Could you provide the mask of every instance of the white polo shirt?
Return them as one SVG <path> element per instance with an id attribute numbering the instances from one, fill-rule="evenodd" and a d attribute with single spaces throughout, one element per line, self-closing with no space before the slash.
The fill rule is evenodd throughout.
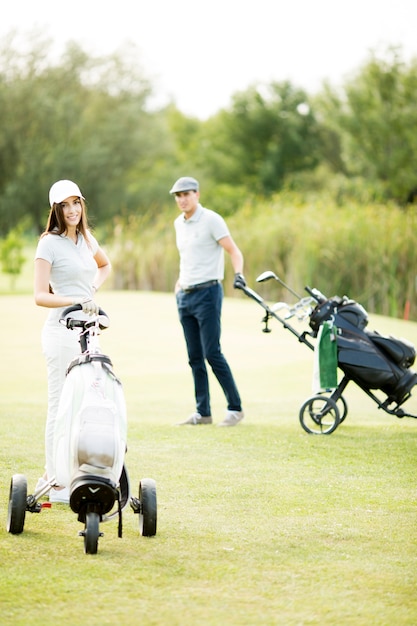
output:
<path id="1" fill-rule="evenodd" d="M 39 240 L 36 252 L 35 259 L 40 258 L 48 261 L 51 265 L 50 283 L 54 293 L 61 296 L 76 297 L 92 297 L 92 285 L 97 269 L 97 264 L 94 258 L 99 246 L 97 241 L 92 234 L 88 232 L 90 247 L 82 235 L 78 234 L 77 244 L 65 235 L 47 234 Z M 49 320 L 57 320 L 65 307 L 49 309 Z"/>
<path id="2" fill-rule="evenodd" d="M 182 214 L 177 217 L 174 223 L 176 234 L 176 243 L 180 256 L 180 263 L 179 282 L 182 288 L 212 280 L 224 280 L 224 251 L 218 242 L 221 238 L 231 235 L 224 219 L 217 213 L 198 204 L 196 211 L 187 221 Z"/>

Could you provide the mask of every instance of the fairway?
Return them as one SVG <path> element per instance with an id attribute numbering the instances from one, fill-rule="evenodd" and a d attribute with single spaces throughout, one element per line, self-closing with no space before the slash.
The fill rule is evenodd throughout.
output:
<path id="1" fill-rule="evenodd" d="M 384 413 L 352 383 L 344 393 L 350 410 L 345 422 L 330 436 L 308 436 L 297 421 L 299 408 L 312 391 L 313 353 L 272 319 L 272 334 L 261 333 L 263 309 L 243 295 L 224 301 L 222 349 L 230 363 L 242 395 L 246 418 L 235 428 L 174 426 L 194 411 L 192 381 L 173 294 L 103 291 L 98 302 L 110 317 L 110 328 L 102 333 L 101 344 L 123 384 L 128 412 L 128 449 L 126 461 L 132 491 L 136 494 L 140 477 L 156 479 L 158 502 L 158 529 L 155 538 L 140 537 L 137 517 L 129 507 L 123 515 L 123 538 L 117 538 L 117 521 L 103 523 L 97 556 L 84 554 L 79 521 L 66 505 L 55 505 L 39 514 L 27 514 L 23 534 L 14 536 L 6 532 L 8 492 L 12 473 L 26 474 L 30 493 L 43 470 L 46 403 L 46 369 L 40 347 L 40 333 L 47 311 L 35 306 L 30 295 L 0 296 L 2 362 L 0 420 L 1 453 L 0 600 L 2 626 L 53 625 L 159 625 L 163 626 L 348 625 L 413 625 L 417 623 L 416 575 L 417 567 L 417 497 L 416 484 L 417 420 L 399 419 Z M 405 337 L 417 345 L 417 323 L 372 316 L 368 327 L 386 334 Z M 219 423 L 225 414 L 224 397 L 210 374 L 214 422 Z M 417 412 L 417 390 L 407 406 Z"/>

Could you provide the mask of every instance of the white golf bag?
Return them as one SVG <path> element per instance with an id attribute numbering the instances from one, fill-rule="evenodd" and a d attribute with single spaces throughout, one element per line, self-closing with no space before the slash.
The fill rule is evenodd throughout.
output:
<path id="1" fill-rule="evenodd" d="M 79 329 L 80 353 L 68 366 L 54 427 L 53 452 L 48 458 L 48 480 L 37 486 L 33 495 L 27 493 L 27 478 L 22 474 L 13 474 L 10 485 L 6 531 L 16 535 L 23 533 L 26 512 L 40 513 L 46 504 L 39 502 L 53 486 L 58 484 L 69 488 L 69 503 L 72 511 L 78 515 L 78 521 L 84 524 L 84 529 L 78 533 L 84 538 L 85 554 L 96 554 L 98 549 L 98 539 L 104 534 L 100 532 L 100 522 L 118 517 L 118 536 L 122 538 L 122 512 L 128 502 L 138 518 L 140 535 L 148 537 L 155 536 L 157 529 L 157 509 L 156 482 L 151 478 L 143 478 L 139 481 L 138 496 L 131 496 L 128 476 L 124 462 L 126 453 L 127 421 L 125 401 L 121 383 L 114 374 L 110 358 L 102 353 L 98 343 L 98 334 L 109 325 L 109 319 L 101 308 L 97 315 L 79 317 L 82 306 L 78 303 L 63 310 L 60 321 L 71 332 Z M 73 312 L 78 315 L 70 317 Z"/>
<path id="2" fill-rule="evenodd" d="M 69 364 L 57 414 L 54 437 L 54 454 L 55 476 L 57 483 L 70 488 L 70 505 L 73 511 L 83 516 L 85 505 L 95 504 L 98 513 L 102 516 L 110 511 L 116 499 L 120 500 L 120 482 L 124 465 L 127 436 L 127 419 L 125 401 L 121 383 L 115 375 L 109 357 L 104 355 L 95 346 L 95 351 L 90 350 L 97 334 L 93 328 L 87 328 L 89 349 L 83 352 Z"/>

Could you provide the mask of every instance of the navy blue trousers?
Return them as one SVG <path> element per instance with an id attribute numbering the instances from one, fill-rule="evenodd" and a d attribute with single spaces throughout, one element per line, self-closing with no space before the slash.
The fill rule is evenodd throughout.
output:
<path id="1" fill-rule="evenodd" d="M 179 318 L 182 325 L 187 348 L 189 363 L 193 373 L 196 405 L 197 412 L 203 416 L 211 416 L 209 384 L 205 360 L 208 362 L 224 393 L 227 401 L 227 409 L 241 411 L 241 399 L 230 368 L 221 350 L 220 340 L 221 330 L 221 313 L 223 298 L 223 290 L 221 282 L 209 287 L 189 292 L 179 291 L 176 296 Z"/>

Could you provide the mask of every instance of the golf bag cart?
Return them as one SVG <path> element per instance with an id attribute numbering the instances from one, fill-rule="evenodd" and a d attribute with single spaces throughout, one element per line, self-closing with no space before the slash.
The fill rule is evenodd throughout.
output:
<path id="1" fill-rule="evenodd" d="M 64 309 L 60 321 L 71 333 L 76 327 L 80 329 L 79 342 L 82 351 L 68 366 L 59 405 L 54 434 L 54 476 L 31 495 L 27 495 L 27 479 L 22 473 L 13 475 L 10 486 L 7 525 L 7 531 L 13 534 L 23 533 L 26 512 L 39 513 L 51 504 L 39 501 L 57 484 L 69 488 L 69 505 L 85 528 L 79 534 L 83 536 L 85 553 L 94 555 L 98 549 L 98 539 L 102 534 L 99 529 L 100 523 L 118 517 L 118 536 L 122 537 L 122 513 L 128 502 L 139 518 L 139 530 L 142 536 L 152 536 L 156 535 L 157 513 L 156 484 L 153 479 L 145 478 L 140 481 L 138 498 L 130 496 L 129 478 L 124 463 L 126 449 L 127 427 L 126 407 L 121 383 L 114 373 L 110 358 L 102 353 L 99 347 L 98 336 L 110 323 L 105 312 L 100 309 L 99 314 L 83 320 L 70 315 L 76 311 L 80 311 L 82 307 L 78 304 Z"/>
<path id="2" fill-rule="evenodd" d="M 346 419 L 348 407 L 343 394 L 351 380 L 355 383 L 384 411 L 399 418 L 408 417 L 417 418 L 417 416 L 407 412 L 402 407 L 411 396 L 411 391 L 417 382 L 417 374 L 410 369 L 415 360 L 416 352 L 414 347 L 409 341 L 389 336 L 383 336 L 376 331 L 367 330 L 368 314 L 361 305 L 345 296 L 328 298 L 315 288 L 305 287 L 308 297 L 302 297 L 285 284 L 273 271 L 266 271 L 256 278 L 259 283 L 272 279 L 277 281 L 294 295 L 299 300 L 293 305 L 282 302 L 269 306 L 259 294 L 247 286 L 241 288 L 247 296 L 255 300 L 265 311 L 263 332 L 270 332 L 269 321 L 273 317 L 309 348 L 314 351 L 317 347 L 317 340 L 321 326 L 330 321 L 334 325 L 337 350 L 337 361 L 336 366 L 343 374 L 341 381 L 334 388 L 315 394 L 304 402 L 299 411 L 299 418 L 302 428 L 309 434 L 330 434 Z M 309 329 L 299 333 L 288 321 L 291 317 L 301 321 L 308 320 Z"/>

